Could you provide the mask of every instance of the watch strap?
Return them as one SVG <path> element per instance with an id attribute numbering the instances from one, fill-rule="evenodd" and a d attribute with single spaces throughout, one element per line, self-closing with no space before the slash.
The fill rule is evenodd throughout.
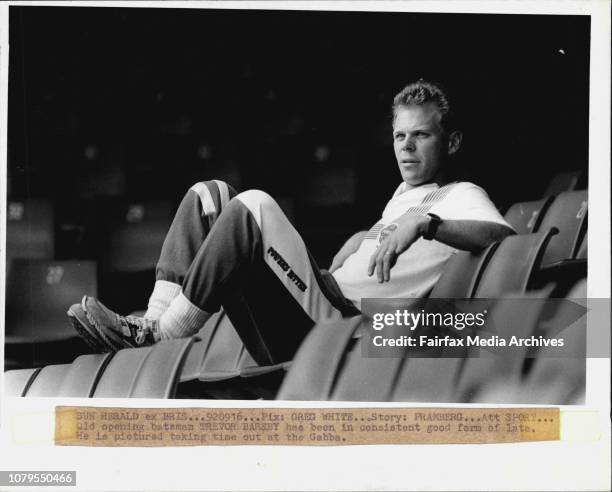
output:
<path id="1" fill-rule="evenodd" d="M 430 240 L 434 239 L 440 224 L 442 223 L 442 219 L 438 215 L 431 213 L 426 214 L 430 219 L 426 231 L 422 235 L 423 239 Z"/>

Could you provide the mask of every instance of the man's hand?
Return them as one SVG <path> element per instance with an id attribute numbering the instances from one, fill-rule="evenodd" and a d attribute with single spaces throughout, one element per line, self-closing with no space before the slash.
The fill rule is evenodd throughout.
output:
<path id="1" fill-rule="evenodd" d="M 372 276 L 376 272 L 379 283 L 386 282 L 390 280 L 390 270 L 395 264 L 399 255 L 408 249 L 426 230 L 431 219 L 427 216 L 418 216 L 406 213 L 395 221 L 396 228 L 385 237 L 376 251 L 371 257 L 368 267 L 368 275 Z M 470 251 L 480 251 L 496 241 L 501 241 L 506 237 L 515 233 L 512 229 L 502 224 L 494 222 L 470 220 L 444 220 L 437 229 L 435 239 L 454 248 Z"/>
<path id="2" fill-rule="evenodd" d="M 349 256 L 357 251 L 368 231 L 360 231 L 349 238 L 334 257 L 331 265 L 328 272 L 332 273 L 343 265 L 346 260 Z"/>
<path id="3" fill-rule="evenodd" d="M 395 264 L 399 255 L 405 251 L 420 237 L 427 226 L 430 219 L 426 216 L 404 214 L 393 224 L 397 227 L 384 238 L 375 253 L 371 256 L 368 267 L 368 276 L 372 276 L 376 270 L 379 283 L 388 282 L 390 278 L 390 270 Z"/>

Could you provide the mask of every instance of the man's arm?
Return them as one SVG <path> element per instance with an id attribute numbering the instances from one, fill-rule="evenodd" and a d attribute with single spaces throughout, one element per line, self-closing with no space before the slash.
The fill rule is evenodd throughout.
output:
<path id="1" fill-rule="evenodd" d="M 515 233 L 512 229 L 504 225 L 494 222 L 470 220 L 450 220 L 441 222 L 434 239 L 461 250 L 475 251 L 482 250 L 494 242 L 503 240 L 506 237 Z"/>
<path id="2" fill-rule="evenodd" d="M 408 249 L 427 229 L 431 218 L 427 216 L 420 216 L 405 214 L 396 221 L 397 228 L 383 240 L 378 248 L 371 258 L 368 267 L 368 275 L 372 276 L 376 272 L 379 282 L 390 281 L 390 269 L 395 265 L 398 256 Z M 444 220 L 439 226 L 435 236 L 436 240 L 458 249 L 473 251 L 481 250 L 496 241 L 500 241 L 509 235 L 515 234 L 513 230 L 503 225 L 494 222 L 470 220 Z"/>
<path id="3" fill-rule="evenodd" d="M 329 269 L 330 273 L 332 273 L 343 265 L 347 258 L 352 254 L 357 251 L 368 231 L 360 231 L 355 234 L 348 239 L 340 249 L 338 253 L 334 257 L 331 265 Z"/>

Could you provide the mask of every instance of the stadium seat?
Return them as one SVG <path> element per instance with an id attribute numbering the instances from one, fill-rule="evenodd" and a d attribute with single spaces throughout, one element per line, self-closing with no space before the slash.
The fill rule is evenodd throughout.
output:
<path id="1" fill-rule="evenodd" d="M 28 397 L 49 397 L 58 396 L 59 390 L 63 380 L 71 364 L 62 364 L 60 365 L 50 365 L 43 368 L 32 381 L 25 395 Z"/>
<path id="2" fill-rule="evenodd" d="M 179 398 L 185 393 L 198 398 L 228 398 L 251 399 L 255 397 L 273 397 L 286 369 L 290 362 L 268 365 L 258 365 L 246 348 L 225 312 L 221 310 L 211 317 L 198 333 L 197 340 L 190 349 L 180 376 L 181 385 L 178 390 Z"/>
<path id="3" fill-rule="evenodd" d="M 580 281 L 576 289 L 582 293 L 577 294 L 575 289 L 567 296 L 576 304 L 557 304 L 554 313 L 543 313 L 534 331 L 534 335 L 562 336 L 565 342 L 561 352 L 553 353 L 551 347 L 540 347 L 532 349 L 525 361 L 522 378 L 508 377 L 499 371 L 485 383 L 471 403 L 499 403 L 563 405 L 582 404 L 584 400 L 586 371 L 585 340 L 586 317 L 576 310 L 576 305 L 582 305 L 586 294 L 586 281 Z M 576 294 L 580 299 L 573 298 Z M 564 326 L 568 327 L 559 331 Z"/>
<path id="4" fill-rule="evenodd" d="M 583 175 L 582 171 L 562 171 L 555 174 L 550 181 L 543 195 L 544 196 L 552 196 L 567 191 L 572 191 L 577 189 L 581 189 L 581 183 Z"/>
<path id="5" fill-rule="evenodd" d="M 239 377 L 242 368 L 257 365 L 251 357 L 224 311 L 221 310 L 210 318 L 200 332 L 201 341 L 198 341 L 190 351 L 181 380 L 184 381 L 186 377 L 196 378 L 201 381 L 219 381 Z"/>
<path id="6" fill-rule="evenodd" d="M 224 381 L 241 379 L 256 379 L 274 373 L 282 374 L 291 365 L 291 361 L 273 364 L 261 365 L 256 362 L 246 348 L 228 317 L 222 309 L 212 316 L 200 330 L 197 336 L 199 340 L 195 342 L 188 354 L 180 376 L 180 383 L 186 383 L 196 381 L 203 383 L 213 383 Z M 204 384 L 197 388 L 191 384 L 191 390 L 199 391 L 203 394 L 209 394 L 216 389 L 213 385 Z M 257 394 L 255 387 L 259 385 L 256 381 L 241 381 L 239 385 Z"/>
<path id="7" fill-rule="evenodd" d="M 29 386 L 41 369 L 42 368 L 30 368 L 26 369 L 18 369 L 6 371 L 4 374 L 4 395 L 16 397 L 24 396 Z"/>
<path id="8" fill-rule="evenodd" d="M 549 196 L 540 200 L 527 202 L 521 202 L 513 204 L 508 210 L 505 215 L 505 219 L 514 229 L 517 234 L 527 234 L 536 231 L 546 211 L 555 197 Z"/>
<path id="9" fill-rule="evenodd" d="M 212 371 L 203 371 L 203 367 L 211 367 L 205 361 L 210 354 L 210 338 L 195 342 L 187 355 L 184 366 L 180 374 L 177 398 L 217 398 L 250 399 L 262 396 L 259 392 L 253 392 L 251 388 L 246 388 L 243 382 L 241 367 L 255 364 L 249 356 L 248 363 L 245 359 L 246 355 L 237 358 L 231 346 L 228 350 L 232 353 L 226 366 L 219 366 L 223 356 L 214 358 L 217 365 Z"/>
<path id="10" fill-rule="evenodd" d="M 168 201 L 158 201 L 126 205 L 122 210 L 119 217 L 112 220 L 110 225 L 111 229 L 104 264 L 105 270 L 113 272 L 130 272 L 154 269 L 159 258 L 163 242 L 172 220 L 174 209 L 173 204 Z"/>
<path id="11" fill-rule="evenodd" d="M 55 396 L 62 397 L 91 397 L 100 378 L 114 354 L 112 353 L 106 353 L 104 354 L 88 354 L 77 357 L 68 368 L 63 375 L 63 379 L 59 387 Z"/>
<path id="12" fill-rule="evenodd" d="M 49 365 L 40 369 L 22 369 L 7 371 L 5 375 L 5 395 L 10 396 L 47 397 L 120 397 L 169 398 L 174 397 L 179 374 L 193 339 L 179 339 L 163 342 L 147 347 L 123 350 L 115 353 L 81 355 L 70 364 Z"/>
<path id="13" fill-rule="evenodd" d="M 362 356 L 359 342 L 351 346 L 351 341 L 359 326 L 360 317 L 339 322 L 332 326 L 323 323 L 314 328 L 300 348 L 278 394 L 279 399 L 385 401 L 452 401 L 458 376 L 465 362 L 463 357 L 448 353 L 448 357 L 439 357 L 439 352 L 429 358 L 412 356 L 393 358 L 366 358 Z M 526 289 L 536 264 L 553 231 L 546 233 L 533 234 L 507 237 L 500 245 L 494 244 L 478 254 L 459 252 L 448 263 L 431 296 L 435 298 L 455 298 L 494 297 L 517 288 Z"/>
<path id="14" fill-rule="evenodd" d="M 437 358 L 411 358 L 406 360 L 390 397 L 390 401 L 417 402 L 428 402 L 435 403 L 452 402 L 455 386 L 462 367 L 465 362 L 465 358 L 455 357 L 441 357 Z"/>
<path id="15" fill-rule="evenodd" d="M 464 355 L 467 349 L 463 347 L 435 347 L 427 349 L 420 349 L 416 351 L 406 352 L 403 357 L 403 361 L 395 378 L 387 399 L 389 401 L 416 402 L 447 402 L 452 401 L 452 396 L 457 378 L 464 363 Z"/>
<path id="16" fill-rule="evenodd" d="M 242 368 L 256 365 L 235 331 L 232 327 L 232 330 L 222 331 L 214 338 L 209 348 L 207 355 L 204 360 L 199 378 L 202 381 L 216 381 L 240 376 Z"/>
<path id="17" fill-rule="evenodd" d="M 504 296 L 511 292 L 518 294 L 525 293 L 533 280 L 534 274 L 551 239 L 556 233 L 556 229 L 552 228 L 546 232 L 521 235 L 508 236 L 498 246 L 483 272 L 474 294 L 474 298 L 494 298 Z"/>
<path id="18" fill-rule="evenodd" d="M 588 257 L 588 235 L 586 230 L 585 232 L 582 241 L 581 240 L 580 246 L 576 255 L 576 259 L 587 259 Z"/>
<path id="19" fill-rule="evenodd" d="M 442 357 L 422 358 L 411 357 L 407 359 L 396 381 L 395 387 L 390 399 L 394 401 L 413 401 L 442 403 L 447 402 L 468 402 L 477 400 L 481 388 L 486 387 L 487 383 L 502 375 L 515 381 L 519 381 L 526 353 L 511 352 L 514 357 L 494 357 L 476 346 L 457 349 L 464 354 L 459 357 L 445 357 L 443 352 Z M 490 314 L 492 321 L 491 329 L 499 335 L 515 334 L 519 336 L 533 331 L 542 310 L 542 304 L 536 302 L 521 306 L 521 310 L 517 312 L 516 300 L 510 300 L 495 304 Z M 540 291 L 528 295 L 533 298 L 547 297 L 555 286 L 551 285 Z M 523 299 L 523 293 L 510 294 L 509 298 L 519 297 Z"/>
<path id="20" fill-rule="evenodd" d="M 6 299 L 6 336 L 5 340 L 7 344 L 22 343 L 38 343 L 58 341 L 73 338 L 76 334 L 66 319 L 66 308 L 86 295 L 97 296 L 96 267 L 95 262 L 78 260 L 66 261 L 38 260 L 13 260 L 13 266 L 7 280 Z"/>
<path id="21" fill-rule="evenodd" d="M 252 365 L 246 364 L 241 368 L 240 372 L 240 376 L 244 378 L 250 378 L 266 374 L 277 371 L 285 371 L 291 367 L 293 361 L 288 361 L 276 364 L 260 366 L 261 365 Z"/>
<path id="22" fill-rule="evenodd" d="M 52 202 L 44 200 L 26 200 L 24 201 L 8 201 L 7 208 L 6 251 L 6 275 L 10 274 L 12 263 L 14 259 L 54 259 L 54 208 Z"/>
<path id="23" fill-rule="evenodd" d="M 276 399 L 287 400 L 328 400 L 333 388 L 342 360 L 351 341 L 361 322 L 361 315 L 336 322 L 323 322 L 316 325 L 303 342 L 297 352 L 290 370 L 285 377 Z"/>
<path id="24" fill-rule="evenodd" d="M 555 226 L 560 232 L 551 240 L 542 260 L 542 265 L 546 266 L 564 260 L 575 258 L 580 246 L 580 242 L 586 229 L 588 209 L 588 196 L 586 190 L 578 191 L 563 192 L 557 196 L 547 211 L 537 231 L 545 231 Z"/>
<path id="25" fill-rule="evenodd" d="M 330 397 L 331 400 L 352 401 L 387 401 L 390 397 L 397 374 L 403 362 L 403 358 L 374 358 L 362 357 L 361 339 L 346 353 L 346 358 L 338 375 L 334 389 Z"/>
<path id="26" fill-rule="evenodd" d="M 483 270 L 486 266 L 499 244 L 495 243 L 477 254 L 464 251 L 457 252 L 444 266 L 444 271 L 431 292 L 430 297 L 443 299 L 458 298 L 472 298 L 474 294 Z"/>
<path id="27" fill-rule="evenodd" d="M 426 352 L 420 351 L 405 352 L 397 357 L 364 357 L 362 343 L 370 343 L 370 337 L 362 334 L 359 323 L 342 355 L 333 359 L 339 361 L 331 367 L 335 374 L 327 399 L 343 401 L 390 401 L 396 398 L 400 400 L 411 400 L 398 389 L 398 385 L 403 384 L 405 388 L 409 386 L 406 379 L 424 365 L 431 369 L 426 359 L 419 358 L 431 355 L 431 351 Z M 293 375 L 295 371 L 305 370 L 309 373 L 317 372 L 316 379 L 328 384 L 329 380 L 319 377 L 320 367 L 314 363 L 307 368 L 298 365 L 298 359 L 290 368 L 289 375 Z M 411 305 L 413 309 L 428 308 L 429 302 L 423 303 L 416 299 L 415 303 Z M 407 308 L 408 304 L 404 302 L 388 304 L 391 306 Z M 328 330 L 318 335 L 329 337 L 334 335 Z M 339 336 L 342 342 L 348 333 L 343 332 Z M 442 350 L 434 349 L 437 354 Z M 406 371 L 407 365 L 412 369 Z M 433 305 L 440 305 L 434 301 Z"/>
<path id="28" fill-rule="evenodd" d="M 179 377 L 179 383 L 187 382 L 199 379 L 199 377 L 203 361 L 207 353 L 207 349 L 209 345 L 209 341 L 196 339 L 193 344 L 187 355 Z"/>
<path id="29" fill-rule="evenodd" d="M 160 342 L 152 346 L 133 349 L 125 349 L 116 353 L 102 374 L 93 395 L 95 397 L 172 398 L 175 394 L 181 368 L 184 362 L 186 354 L 193 342 L 193 338 L 184 338 Z"/>
<path id="30" fill-rule="evenodd" d="M 520 346 L 507 350 L 502 354 L 488 353 L 486 348 L 471 347 L 456 382 L 452 401 L 466 403 L 479 401 L 479 393 L 491 380 L 502 379 L 504 384 L 512 384 L 521 382 L 523 364 L 529 353 L 529 348 Z M 534 334 L 544 307 L 544 302 L 537 302 L 542 298 L 546 298 L 552 290 L 552 285 L 543 291 L 536 294 L 530 294 L 528 298 L 518 291 L 509 298 L 499 300 L 491 310 L 488 325 L 493 334 L 509 340 L 513 335 L 523 339 Z M 506 403 L 513 402 L 509 399 Z"/>
<path id="31" fill-rule="evenodd" d="M 337 323 L 333 327 L 321 323 L 310 333 L 300 348 L 278 394 L 279 399 L 379 401 L 415 401 L 448 402 L 455 401 L 457 384 L 466 360 L 467 351 L 460 349 L 452 352 L 425 354 L 416 355 L 406 352 L 405 357 L 389 358 L 367 358 L 362 356 L 360 343 L 350 344 L 359 326 L 359 317 Z M 478 254 L 460 252 L 450 260 L 432 295 L 437 298 L 495 297 L 515 291 L 521 293 L 525 292 L 544 249 L 555 230 L 545 233 L 509 236 L 498 245 L 493 245 Z"/>
<path id="32" fill-rule="evenodd" d="M 544 400 L 541 395 L 541 402 L 556 404 L 583 404 L 586 380 L 586 356 L 587 316 L 583 316 L 559 332 L 559 327 L 564 324 L 562 320 L 566 320 L 568 315 L 567 311 L 572 309 L 572 305 L 566 304 L 560 306 L 552 318 L 539 325 L 543 334 L 563 336 L 564 340 L 564 345 L 569 352 L 566 357 L 555 357 L 552 349 L 548 347 L 541 347 L 526 379 L 525 386 L 534 394 L 540 394 L 550 388 L 552 399 Z M 577 304 L 587 307 L 587 288 L 586 278 L 577 283 L 568 294 L 566 298 Z"/>

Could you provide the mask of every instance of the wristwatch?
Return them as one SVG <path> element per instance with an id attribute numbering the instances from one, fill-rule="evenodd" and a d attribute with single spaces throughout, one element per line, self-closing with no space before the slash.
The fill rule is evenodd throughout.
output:
<path id="1" fill-rule="evenodd" d="M 431 240 L 435 238 L 439 226 L 442 222 L 442 219 L 438 215 L 431 213 L 426 214 L 430 219 L 426 230 L 422 235 L 423 238 L 427 240 Z"/>

